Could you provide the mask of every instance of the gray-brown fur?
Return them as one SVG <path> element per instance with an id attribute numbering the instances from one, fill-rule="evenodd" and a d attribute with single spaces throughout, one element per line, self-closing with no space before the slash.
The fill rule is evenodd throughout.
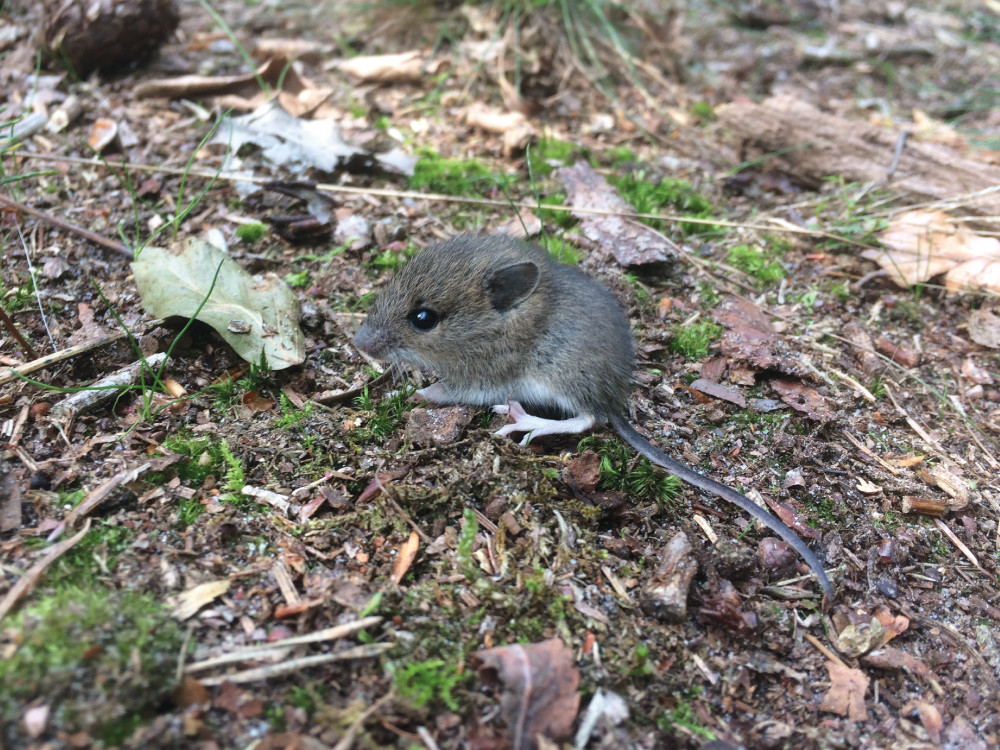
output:
<path id="1" fill-rule="evenodd" d="M 476 405 L 494 405 L 514 399 L 536 410 L 560 411 L 563 416 L 592 415 L 600 423 L 625 410 L 634 362 L 627 317 L 608 290 L 578 270 L 557 262 L 537 246 L 500 236 L 479 237 L 464 235 L 428 248 L 415 257 L 388 282 L 372 306 L 357 338 L 358 346 L 379 359 L 411 362 L 434 370 L 458 402 Z M 526 262 L 534 263 L 538 269 L 537 287 L 505 309 L 495 309 L 489 285 L 500 270 Z M 415 330 L 406 317 L 420 306 L 432 307 L 441 317 L 440 323 L 431 331 Z"/>
<path id="2" fill-rule="evenodd" d="M 556 262 L 540 248 L 502 236 L 479 237 L 464 235 L 428 248 L 413 259 L 391 279 L 373 305 L 355 340 L 356 346 L 377 358 L 395 362 L 411 362 L 431 370 L 441 378 L 435 400 L 490 407 L 517 401 L 529 412 L 554 411 L 563 417 L 589 417 L 573 431 L 607 421 L 638 452 L 687 483 L 725 499 L 759 520 L 800 553 L 816 574 L 826 594 L 833 597 L 832 586 L 815 554 L 788 526 L 738 492 L 670 458 L 633 429 L 625 418 L 634 358 L 628 320 L 610 293 L 602 286 L 574 268 Z M 438 315 L 436 326 L 420 331 L 407 317 L 421 309 Z"/>

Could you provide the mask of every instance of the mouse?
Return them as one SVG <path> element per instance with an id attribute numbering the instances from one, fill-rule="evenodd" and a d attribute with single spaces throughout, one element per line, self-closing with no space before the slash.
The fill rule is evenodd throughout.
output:
<path id="1" fill-rule="evenodd" d="M 755 518 L 798 552 L 814 572 L 825 594 L 832 599 L 834 590 L 817 556 L 791 528 L 746 496 L 668 456 L 639 433 L 627 420 L 635 363 L 632 335 L 626 314 L 610 290 L 577 268 L 561 263 L 537 245 L 502 235 L 460 235 L 423 249 L 391 277 L 374 300 L 353 340 L 357 348 L 375 359 L 399 365 L 412 365 L 436 375 L 438 380 L 416 394 L 431 403 L 488 406 L 512 420 L 496 431 L 501 437 L 523 432 L 522 446 L 542 435 L 581 433 L 607 423 L 639 454 L 684 482 L 732 503 Z"/>

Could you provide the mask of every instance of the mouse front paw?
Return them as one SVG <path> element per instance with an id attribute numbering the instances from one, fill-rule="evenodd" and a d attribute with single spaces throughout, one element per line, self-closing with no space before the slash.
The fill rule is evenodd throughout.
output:
<path id="1" fill-rule="evenodd" d="M 449 404 L 454 403 L 454 399 L 449 390 L 443 381 L 438 381 L 424 388 L 416 390 L 411 398 L 413 400 L 421 400 L 430 402 L 436 404 Z"/>

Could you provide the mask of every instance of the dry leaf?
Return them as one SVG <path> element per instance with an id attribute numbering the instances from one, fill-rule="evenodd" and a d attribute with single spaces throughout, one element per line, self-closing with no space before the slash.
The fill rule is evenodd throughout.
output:
<path id="1" fill-rule="evenodd" d="M 914 210 L 897 216 L 878 238 L 886 246 L 886 250 L 865 250 L 861 256 L 877 262 L 898 286 L 907 287 L 926 281 L 940 274 L 945 274 L 944 283 L 948 293 L 970 289 L 985 289 L 1000 293 L 1000 240 L 979 235 L 967 228 L 957 224 L 944 211 Z"/>
<path id="2" fill-rule="evenodd" d="M 526 127 L 531 127 L 526 118 L 520 111 L 502 111 L 491 108 L 480 102 L 476 102 L 469 106 L 466 112 L 466 121 L 468 125 L 479 128 L 491 133 L 500 134 Z"/>
<path id="3" fill-rule="evenodd" d="M 227 592 L 232 582 L 228 578 L 215 581 L 203 583 L 185 591 L 176 596 L 171 598 L 172 604 L 172 616 L 182 621 L 191 617 L 201 608 Z"/>
<path id="4" fill-rule="evenodd" d="M 940 744 L 943 725 L 942 718 L 939 710 L 933 704 L 926 701 L 917 701 L 915 707 L 923 725 L 935 746 Z"/>
<path id="5" fill-rule="evenodd" d="M 568 462 L 564 471 L 564 477 L 571 487 L 580 492 L 595 492 L 600 475 L 600 457 L 593 450 L 586 450 Z"/>
<path id="6" fill-rule="evenodd" d="M 746 399 L 741 392 L 703 378 L 699 378 L 691 383 L 688 388 L 721 400 L 727 401 L 736 405 L 741 408 L 746 408 Z"/>
<path id="7" fill-rule="evenodd" d="M 863 656 L 862 661 L 867 664 L 881 669 L 906 670 L 922 677 L 932 675 L 929 667 L 921 660 L 895 647 L 886 645 Z"/>
<path id="8" fill-rule="evenodd" d="M 503 716 L 512 734 L 512 746 L 514 750 L 528 750 L 533 746 L 534 738 L 540 734 L 557 741 L 569 738 L 579 707 L 580 695 L 578 691 L 580 675 L 574 664 L 572 651 L 559 639 L 551 639 L 540 643 L 492 648 L 478 651 L 471 657 L 477 665 L 480 680 L 490 685 L 502 685 L 501 704 Z"/>
<path id="9" fill-rule="evenodd" d="M 649 231 L 636 222 L 622 218 L 619 214 L 633 213 L 635 209 L 624 200 L 613 186 L 585 162 L 580 162 L 570 167 L 563 167 L 556 170 L 555 175 L 567 193 L 567 203 L 574 208 L 607 211 L 607 215 L 573 211 L 573 216 L 580 220 L 583 235 L 600 247 L 607 247 L 621 266 L 632 266 L 664 262 L 677 256 L 676 250 L 668 241 Z"/>
<path id="10" fill-rule="evenodd" d="M 906 631 L 909 626 L 909 619 L 902 615 L 893 615 L 886 606 L 881 606 L 872 614 L 882 625 L 886 631 L 886 642 L 896 636 Z"/>
<path id="11" fill-rule="evenodd" d="M 970 312 L 968 325 L 970 336 L 974 342 L 983 346 L 994 349 L 1000 349 L 1000 316 L 992 310 L 985 308 L 981 308 Z"/>
<path id="12" fill-rule="evenodd" d="M 782 401 L 814 420 L 820 422 L 830 422 L 836 417 L 836 405 L 832 400 L 827 398 L 811 387 L 799 381 L 788 379 L 774 379 L 770 383 L 778 393 Z"/>
<path id="13" fill-rule="evenodd" d="M 414 529 L 410 534 L 408 540 L 401 545 L 391 575 L 391 579 L 394 585 L 398 585 L 409 569 L 416 556 L 419 549 L 419 536 Z"/>
<path id="14" fill-rule="evenodd" d="M 425 59 L 424 53 L 414 50 L 405 53 L 356 57 L 336 63 L 336 67 L 341 71 L 364 81 L 384 83 L 389 82 L 417 82 L 436 73 L 449 63 L 442 59 Z"/>
<path id="15" fill-rule="evenodd" d="M 860 492 L 867 494 L 877 494 L 881 492 L 881 487 L 864 478 L 857 478 L 856 487 Z"/>
<path id="16" fill-rule="evenodd" d="M 851 624 L 845 627 L 837 636 L 836 648 L 840 653 L 853 657 L 857 657 L 883 645 L 888 639 L 885 628 L 879 619 L 873 619 L 866 623 Z"/>
<path id="17" fill-rule="evenodd" d="M 821 702 L 820 709 L 843 716 L 847 716 L 851 721 L 866 721 L 868 717 L 864 699 L 869 682 L 868 677 L 859 669 L 854 669 L 828 659 L 825 664 L 830 677 L 830 687 Z"/>
<path id="18" fill-rule="evenodd" d="M 88 145 L 98 154 L 103 153 L 106 148 L 115 141 L 118 135 L 118 125 L 114 121 L 102 118 L 93 123 L 88 140 Z"/>

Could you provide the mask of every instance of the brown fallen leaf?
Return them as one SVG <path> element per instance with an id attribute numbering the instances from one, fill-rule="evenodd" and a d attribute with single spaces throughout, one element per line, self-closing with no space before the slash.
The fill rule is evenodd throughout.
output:
<path id="1" fill-rule="evenodd" d="M 621 266 L 632 266 L 665 262 L 677 257 L 677 252 L 668 241 L 648 230 L 636 221 L 628 220 L 617 214 L 629 214 L 635 211 L 606 180 L 585 162 L 580 162 L 570 167 L 558 168 L 554 174 L 567 193 L 567 203 L 574 208 L 607 211 L 607 215 L 574 211 L 573 216 L 580 220 L 582 234 L 598 246 L 608 248 Z"/>
<path id="2" fill-rule="evenodd" d="M 253 412 L 264 412 L 269 411 L 276 406 L 275 400 L 265 397 L 257 390 L 247 392 L 243 395 L 241 401 L 243 405 Z"/>
<path id="3" fill-rule="evenodd" d="M 569 461 L 564 472 L 565 480 L 576 490 L 584 492 L 591 492 L 595 491 L 600 475 L 600 458 L 594 451 L 586 450 L 576 458 Z"/>
<path id="4" fill-rule="evenodd" d="M 865 250 L 861 256 L 876 261 L 897 285 L 906 288 L 945 273 L 944 284 L 948 293 L 971 289 L 985 289 L 1000 293 L 1000 240 L 980 235 L 956 222 L 944 211 L 920 209 L 906 212 L 896 217 L 879 237 L 886 250 Z"/>
<path id="5" fill-rule="evenodd" d="M 931 676 L 931 670 L 923 661 L 902 650 L 892 646 L 885 645 L 863 656 L 862 661 L 871 666 L 888 670 L 907 670 L 921 677 Z"/>
<path id="6" fill-rule="evenodd" d="M 482 681 L 490 686 L 502 686 L 501 710 L 512 736 L 512 750 L 531 750 L 537 735 L 558 741 L 570 738 L 581 698 L 578 689 L 580 674 L 574 663 L 572 651 L 559 639 L 552 639 L 538 643 L 514 645 L 481 650 L 472 655 L 472 660 Z"/>
<path id="7" fill-rule="evenodd" d="M 916 701 L 915 706 L 916 711 L 926 731 L 935 745 L 939 745 L 941 740 L 941 734 L 943 727 L 943 723 L 940 711 L 933 704 L 926 701 Z"/>
<path id="8" fill-rule="evenodd" d="M 847 716 L 851 721 L 866 721 L 868 716 L 864 700 L 869 682 L 869 678 L 859 669 L 854 669 L 828 659 L 825 664 L 830 677 L 830 687 L 821 702 L 820 709 L 843 716 Z"/>
<path id="9" fill-rule="evenodd" d="M 700 377 L 687 387 L 718 399 L 730 402 L 742 408 L 746 408 L 746 399 L 741 392 Z"/>
<path id="10" fill-rule="evenodd" d="M 770 382 L 780 396 L 782 401 L 814 420 L 820 422 L 830 422 L 836 417 L 836 409 L 834 403 L 813 388 L 797 380 L 785 379 L 775 379 Z"/>
<path id="11" fill-rule="evenodd" d="M 188 675 L 185 675 L 173 693 L 173 701 L 177 706 L 185 708 L 197 704 L 207 703 L 212 699 L 208 690 L 198 679 Z"/>
<path id="12" fill-rule="evenodd" d="M 394 585 L 398 585 L 409 569 L 416 556 L 419 549 L 419 536 L 416 531 L 411 531 L 408 539 L 401 546 L 391 574 L 391 579 Z"/>

